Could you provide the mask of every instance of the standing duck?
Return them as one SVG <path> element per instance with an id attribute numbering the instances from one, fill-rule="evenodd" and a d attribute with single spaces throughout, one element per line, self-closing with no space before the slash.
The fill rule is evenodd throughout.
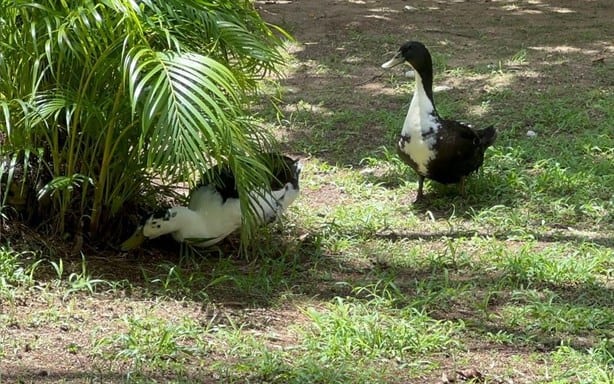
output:
<path id="1" fill-rule="evenodd" d="M 432 86 L 433 80 L 432 58 L 428 50 L 421 42 L 411 41 L 402 45 L 394 57 L 382 65 L 383 68 L 390 68 L 406 61 L 413 67 L 415 74 L 415 90 L 405 120 L 397 148 L 400 157 L 418 173 L 418 191 L 416 201 L 423 199 L 423 179 L 428 178 L 444 184 L 460 183 L 460 191 L 464 194 L 464 181 L 467 176 L 478 169 L 483 163 L 485 150 L 495 142 L 496 130 L 492 125 L 479 131 L 459 121 L 444 119 L 439 116 L 434 103 Z"/>
<path id="2" fill-rule="evenodd" d="M 206 247 L 214 245 L 238 229 L 242 223 L 242 211 L 234 174 L 227 165 L 216 165 L 208 170 L 203 180 L 215 180 L 211 182 L 203 183 L 191 191 L 188 206 L 178 206 L 162 210 L 146 218 L 130 238 L 122 243 L 121 250 L 126 251 L 137 247 L 146 239 L 152 239 L 169 233 L 177 242 L 185 242 L 198 247 Z M 267 187 L 249 192 L 249 202 L 260 223 L 269 223 L 276 219 L 299 196 L 299 178 L 301 167 L 299 161 L 280 154 L 266 153 L 261 158 L 269 168 L 271 176 Z"/>

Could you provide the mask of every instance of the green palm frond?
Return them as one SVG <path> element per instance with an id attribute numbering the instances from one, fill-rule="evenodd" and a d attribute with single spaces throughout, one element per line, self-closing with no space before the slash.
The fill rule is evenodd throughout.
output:
<path id="1" fill-rule="evenodd" d="M 259 77 L 275 69 L 283 60 L 280 50 L 282 39 L 289 37 L 265 23 L 248 0 L 168 0 L 148 0 L 62 1 L 0 0 L 0 127 L 14 148 L 42 148 L 44 161 L 51 173 L 51 180 L 90 180 L 73 188 L 59 188 L 54 205 L 59 217 L 88 217 L 91 232 L 95 232 L 118 213 L 126 202 L 153 191 L 147 187 L 149 178 L 160 176 L 165 180 L 185 179 L 216 162 L 227 161 L 237 176 L 239 190 L 244 191 L 263 182 L 265 177 L 261 167 L 252 167 L 260 148 L 273 146 L 271 136 L 257 126 L 245 111 L 246 102 Z M 62 218 L 58 228 L 64 231 Z"/>

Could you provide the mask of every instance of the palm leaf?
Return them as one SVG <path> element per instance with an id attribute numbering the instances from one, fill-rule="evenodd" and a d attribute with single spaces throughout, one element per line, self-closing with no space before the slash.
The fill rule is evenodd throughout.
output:
<path id="1" fill-rule="evenodd" d="M 96 231 L 101 221 L 111 221 L 126 201 L 153 191 L 146 180 L 160 175 L 165 179 L 194 181 L 193 174 L 216 162 L 227 161 L 237 176 L 239 191 L 245 191 L 263 182 L 265 177 L 260 168 L 251 166 L 260 148 L 273 145 L 270 135 L 256 126 L 244 110 L 249 91 L 254 89 L 255 81 L 282 61 L 280 35 L 264 23 L 249 0 L 221 0 L 213 2 L 202 0 L 106 0 L 102 1 L 0 0 L 0 120 L 5 123 L 0 127 L 14 148 L 43 148 L 50 163 L 54 182 L 48 185 L 48 191 L 56 190 L 58 216 L 91 217 L 91 231 Z M 73 196 L 74 182 L 79 182 L 80 196 Z"/>

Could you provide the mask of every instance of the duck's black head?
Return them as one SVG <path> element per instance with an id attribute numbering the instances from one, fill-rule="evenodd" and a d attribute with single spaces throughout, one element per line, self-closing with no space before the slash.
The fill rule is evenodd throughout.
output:
<path id="1" fill-rule="evenodd" d="M 153 220 L 161 220 L 166 221 L 170 220 L 172 212 L 171 209 L 167 208 L 159 208 L 155 210 L 155 211 L 148 215 L 142 217 L 142 221 L 141 224 L 145 224 L 148 220 L 152 219 Z"/>
<path id="2" fill-rule="evenodd" d="M 390 68 L 407 61 L 416 71 L 422 75 L 426 72 L 432 72 L 432 61 L 431 56 L 427 48 L 422 43 L 415 41 L 409 41 L 402 45 L 397 53 L 393 58 L 382 65 L 382 68 Z"/>

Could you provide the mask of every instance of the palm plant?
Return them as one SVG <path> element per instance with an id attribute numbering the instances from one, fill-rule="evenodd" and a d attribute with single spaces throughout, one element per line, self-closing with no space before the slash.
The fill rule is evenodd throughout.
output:
<path id="1" fill-rule="evenodd" d="M 40 153 L 48 176 L 37 194 L 50 200 L 50 214 L 59 233 L 86 225 L 84 230 L 97 235 L 113 222 L 125 203 L 145 195 L 153 176 L 166 180 L 189 179 L 189 175 L 216 161 L 227 161 L 237 176 L 238 190 L 243 191 L 263 182 L 265 169 L 253 155 L 274 144 L 270 134 L 258 127 L 245 111 L 246 100 L 257 87 L 258 79 L 277 68 L 283 59 L 279 49 L 287 35 L 280 29 L 264 22 L 248 0 L 0 0 L 0 139 L 4 136 L 2 152 L 26 150 L 30 153 Z"/>

